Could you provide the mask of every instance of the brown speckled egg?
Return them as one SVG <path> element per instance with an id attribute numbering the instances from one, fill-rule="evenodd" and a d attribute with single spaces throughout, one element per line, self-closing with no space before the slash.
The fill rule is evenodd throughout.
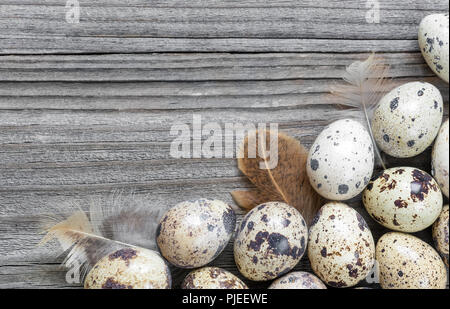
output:
<path id="1" fill-rule="evenodd" d="M 409 234 L 395 232 L 391 232 L 382 236 L 377 243 L 376 254 L 377 261 L 379 264 L 379 272 L 380 284 L 383 289 L 446 289 L 447 275 L 445 266 L 439 254 L 429 245 L 418 238 Z"/>
<path id="2" fill-rule="evenodd" d="M 435 143 L 433 147 L 432 156 L 432 174 L 440 186 L 442 191 L 445 196 L 449 197 L 449 133 L 449 120 L 447 119 L 442 126 L 436 139 Z"/>
<path id="3" fill-rule="evenodd" d="M 326 285 L 318 278 L 312 274 L 305 272 L 292 272 L 274 281 L 269 287 L 269 289 L 327 289 Z"/>
<path id="4" fill-rule="evenodd" d="M 374 220 L 386 227 L 395 231 L 410 232 L 415 232 L 420 231 L 432 225 L 439 215 L 442 209 L 443 199 L 439 186 L 435 180 L 427 173 L 418 169 L 409 167 L 398 167 L 385 170 L 381 175 L 370 182 L 363 194 L 363 202 L 368 212 Z"/>
<path id="5" fill-rule="evenodd" d="M 383 97 L 380 101 L 374 112 L 372 123 L 373 136 L 381 150 L 394 157 L 401 158 L 407 158 L 415 156 L 423 152 L 426 148 L 430 146 L 437 135 L 442 122 L 443 112 L 443 98 L 438 88 L 431 84 L 423 82 L 411 82 L 402 85 L 394 89 Z"/>
<path id="6" fill-rule="evenodd" d="M 223 269 L 216 267 L 206 267 L 190 272 L 184 280 L 181 287 L 184 289 L 249 289 L 244 282 L 243 282 L 237 277 L 231 273 Z"/>
<path id="7" fill-rule="evenodd" d="M 274 279 L 288 272 L 297 265 L 306 250 L 308 233 L 306 224 L 301 214 L 294 208 L 284 203 L 276 202 L 272 202 L 260 205 L 251 210 L 244 218 L 237 232 L 234 245 L 234 255 L 236 264 L 240 272 L 247 278 L 254 281 L 265 281 Z"/>
<path id="8" fill-rule="evenodd" d="M 307 172 L 310 182 L 313 187 L 319 194 L 327 199 L 341 201 L 350 199 L 361 193 L 369 181 L 372 176 L 374 165 L 374 153 L 372 140 L 366 128 L 360 122 L 350 119 L 343 119 L 330 124 L 319 134 L 311 148 L 308 157 Z"/>
<path id="9" fill-rule="evenodd" d="M 375 256 L 375 244 L 370 230 L 363 217 L 352 208 L 342 203 L 332 202 L 325 205 L 321 208 L 313 221 L 310 231 L 308 245 L 308 256 L 313 270 L 316 275 L 329 286 L 342 288 L 343 287 L 351 287 L 356 285 L 369 274 L 373 267 Z"/>
<path id="10" fill-rule="evenodd" d="M 449 264 L 449 205 L 445 205 L 440 215 L 437 220 L 433 225 L 432 232 L 434 243 L 437 250 L 441 255 L 448 268 Z"/>
<path id="11" fill-rule="evenodd" d="M 449 82 L 449 17 L 448 12 L 445 14 L 432 14 L 423 18 L 419 26 L 418 39 L 420 49 L 424 58 L 431 69 L 448 84 Z"/>
<path id="12" fill-rule="evenodd" d="M 234 232 L 236 223 L 236 216 L 231 206 L 219 200 L 205 199 L 198 199 L 200 200 L 183 202 L 170 209 L 161 219 L 157 232 L 157 243 L 162 255 L 173 265 L 182 268 L 195 268 L 204 266 L 214 260 L 224 249 L 228 243 Z"/>
<path id="13" fill-rule="evenodd" d="M 156 252 L 150 250 L 139 248 L 123 248 L 103 258 L 91 269 L 86 278 L 84 285 L 85 289 L 171 289 L 171 275 L 168 267 L 160 255 Z"/>

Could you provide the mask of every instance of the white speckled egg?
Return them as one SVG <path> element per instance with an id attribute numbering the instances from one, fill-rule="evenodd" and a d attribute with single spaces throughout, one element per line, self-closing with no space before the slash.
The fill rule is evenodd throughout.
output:
<path id="1" fill-rule="evenodd" d="M 369 274 L 373 267 L 375 256 L 375 244 L 370 230 L 365 220 L 357 211 L 343 203 L 332 202 L 325 205 L 321 208 L 316 216 L 310 229 L 308 244 L 308 256 L 313 270 L 316 275 L 329 286 L 342 288 L 343 287 L 351 287 L 356 285 Z"/>
<path id="2" fill-rule="evenodd" d="M 327 289 L 326 285 L 318 278 L 312 274 L 305 272 L 292 272 L 274 281 L 269 287 L 269 289 Z"/>
<path id="3" fill-rule="evenodd" d="M 449 205 L 445 205 L 440 215 L 437 220 L 433 225 L 432 234 L 435 246 L 438 251 L 442 257 L 448 268 L 449 264 Z"/>
<path id="4" fill-rule="evenodd" d="M 150 250 L 139 248 L 123 248 L 103 258 L 91 269 L 86 278 L 84 285 L 85 289 L 171 289 L 171 277 L 169 269 L 162 257 L 156 252 Z"/>
<path id="5" fill-rule="evenodd" d="M 439 184 L 444 195 L 449 197 L 449 120 L 447 119 L 442 126 L 440 130 L 437 138 L 434 145 L 432 155 L 432 173 L 434 177 Z"/>
<path id="6" fill-rule="evenodd" d="M 363 202 L 366 209 L 373 219 L 382 225 L 392 230 L 406 232 L 415 232 L 420 231 L 432 225 L 439 215 L 442 209 L 443 201 L 442 194 L 436 181 L 427 173 L 418 169 L 409 167 L 398 167 L 385 170 L 379 177 L 372 180 L 367 187 L 363 194 Z"/>
<path id="7" fill-rule="evenodd" d="M 448 83 L 449 81 L 449 15 L 448 14 L 434 14 L 426 16 L 420 23 L 418 37 L 419 45 L 423 56 L 430 68 L 442 79 Z"/>
<path id="8" fill-rule="evenodd" d="M 382 236 L 377 243 L 376 252 L 376 257 L 379 264 L 379 274 L 380 284 L 383 289 L 445 289 L 447 280 L 446 268 L 439 255 L 432 247 L 418 238 L 409 234 L 395 232 L 391 232 Z"/>
<path id="9" fill-rule="evenodd" d="M 373 172 L 374 164 L 374 157 L 373 144 L 370 136 L 365 127 L 357 121 L 349 119 L 344 119 L 332 123 L 323 130 L 316 139 L 309 152 L 307 167 L 307 171 L 309 178 L 311 184 L 320 195 L 331 200 L 347 200 L 360 194 L 370 179 Z"/>
<path id="10" fill-rule="evenodd" d="M 235 230 L 236 216 L 231 206 L 219 200 L 205 199 L 198 199 L 200 200 L 183 202 L 170 209 L 162 218 L 158 227 L 157 234 L 157 243 L 162 255 L 173 265 L 182 268 L 195 268 L 203 266 L 211 262 L 224 250 Z"/>
<path id="11" fill-rule="evenodd" d="M 443 112 L 443 99 L 438 89 L 434 86 L 428 83 L 422 82 L 409 82 L 394 89 L 382 98 L 374 112 L 372 123 L 373 134 L 376 142 L 381 150 L 394 157 L 403 158 L 412 157 L 421 153 L 429 146 L 430 146 L 438 133 L 442 122 Z"/>
<path id="12" fill-rule="evenodd" d="M 240 272 L 247 278 L 254 281 L 265 281 L 274 279 L 285 274 L 295 267 L 302 257 L 306 249 L 308 233 L 306 224 L 301 214 L 294 208 L 286 204 L 278 202 L 272 202 L 260 205 L 251 210 L 244 218 L 237 232 L 234 244 L 234 255 L 236 264 Z"/>
<path id="13" fill-rule="evenodd" d="M 223 269 L 216 267 L 206 267 L 193 271 L 187 275 L 182 284 L 182 289 L 249 289 L 244 282 L 243 282 L 237 277 L 231 273 Z"/>

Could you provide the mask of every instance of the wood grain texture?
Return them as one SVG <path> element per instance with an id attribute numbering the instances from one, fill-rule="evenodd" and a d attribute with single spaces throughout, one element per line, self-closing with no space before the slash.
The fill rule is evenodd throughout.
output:
<path id="1" fill-rule="evenodd" d="M 444 95 L 446 117 L 448 117 L 448 86 L 432 74 L 420 54 L 416 38 L 417 26 L 422 17 L 433 12 L 448 11 L 448 2 L 437 0 L 382 1 L 381 25 L 365 23 L 365 1 L 295 1 L 291 0 L 261 1 L 250 0 L 240 1 L 175 1 L 113 0 L 81 1 L 82 11 L 80 24 L 66 24 L 62 2 L 55 0 L 0 0 L 0 253 L 0 288 L 75 288 L 80 286 L 65 283 L 65 270 L 59 266 L 61 258 L 55 260 L 56 244 L 45 247 L 35 247 L 40 239 L 40 215 L 47 213 L 68 213 L 68 202 L 78 202 L 84 210 L 91 199 L 109 194 L 114 190 L 135 191 L 136 195 L 148 196 L 149 206 L 158 204 L 168 208 L 181 201 L 203 197 L 213 197 L 232 203 L 231 190 L 253 188 L 238 169 L 235 159 L 176 159 L 170 156 L 171 127 L 178 123 L 192 124 L 193 115 L 201 115 L 203 122 L 232 123 L 278 123 L 282 131 L 299 139 L 308 147 L 326 124 L 342 116 L 342 111 L 330 106 L 326 98 L 331 85 L 338 83 L 346 64 L 367 58 L 368 51 L 379 51 L 392 66 L 391 75 L 398 84 L 414 80 L 423 80 L 435 84 Z M 430 149 L 423 154 L 410 160 L 387 158 L 391 166 L 410 165 L 430 171 Z M 387 231 L 368 217 L 358 197 L 349 202 L 366 218 L 376 239 Z M 230 245 L 214 263 L 237 274 Z M 311 270 L 305 256 L 296 269 Z M 175 284 L 179 284 L 186 272 L 176 272 Z M 430 242 L 430 230 L 418 234 Z M 253 287 L 267 286 L 246 281 Z"/>
<path id="2" fill-rule="evenodd" d="M 448 11 L 448 2 L 436 0 L 421 1 L 415 0 L 404 0 L 395 4 L 387 0 L 380 1 L 380 23 L 367 23 L 366 18 L 366 1 L 311 1 L 238 1 L 173 1 L 150 3 L 144 0 L 129 1 L 125 4 L 120 1 L 106 1 L 80 0 L 80 23 L 66 23 L 66 9 L 63 2 L 41 0 L 30 2 L 2 0 L 0 4 L 0 54 L 53 53 L 109 53 L 188 52 L 308 52 L 354 52 L 381 51 L 396 52 L 413 51 L 417 49 L 416 37 L 419 22 L 424 16 L 434 12 Z"/>

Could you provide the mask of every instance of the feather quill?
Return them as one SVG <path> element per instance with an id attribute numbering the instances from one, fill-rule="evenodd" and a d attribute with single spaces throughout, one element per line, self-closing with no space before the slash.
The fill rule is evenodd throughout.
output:
<path id="1" fill-rule="evenodd" d="M 256 187 L 256 189 L 242 191 L 240 190 L 231 192 L 233 198 L 239 206 L 246 210 L 250 210 L 254 207 L 263 203 L 273 201 L 284 202 L 298 209 L 309 224 L 322 204 L 322 200 L 310 184 L 306 171 L 306 164 L 308 155 L 308 151 L 303 147 L 299 141 L 283 133 L 279 133 L 276 139 L 272 138 L 273 134 L 269 131 L 263 132 L 259 131 L 253 134 L 249 134 L 244 140 L 239 152 L 238 167 Z M 259 143 L 266 137 L 266 145 L 270 145 L 271 149 L 277 146 L 274 142 L 278 142 L 278 165 L 271 169 L 270 166 L 270 158 L 262 156 L 253 158 L 249 154 L 249 145 L 254 146 L 259 149 Z"/>
<path id="2" fill-rule="evenodd" d="M 386 165 L 377 146 L 372 132 L 371 121 L 373 112 L 382 96 L 393 88 L 393 82 L 388 78 L 389 70 L 389 66 L 383 63 L 383 59 L 374 55 L 376 54 L 371 54 L 367 60 L 354 62 L 346 68 L 343 79 L 346 83 L 341 85 L 335 85 L 331 87 L 332 99 L 340 105 L 349 108 L 352 113 L 356 110 L 361 112 L 359 117 L 366 125 L 372 140 L 377 158 L 383 169 L 386 169 Z"/>
<path id="3" fill-rule="evenodd" d="M 159 220 L 165 210 L 158 207 L 151 207 L 145 198 L 138 198 L 133 194 L 125 195 L 121 193 L 115 193 L 107 198 L 94 201 L 91 201 L 89 216 L 81 210 L 76 211 L 66 219 L 62 220 L 56 217 L 47 217 L 44 227 L 46 234 L 40 243 L 42 245 L 54 239 L 58 241 L 63 251 L 67 252 L 63 265 L 67 267 L 79 265 L 82 278 L 86 276 L 90 269 L 103 257 L 125 247 L 140 247 L 154 250 L 156 246 L 156 231 Z"/>

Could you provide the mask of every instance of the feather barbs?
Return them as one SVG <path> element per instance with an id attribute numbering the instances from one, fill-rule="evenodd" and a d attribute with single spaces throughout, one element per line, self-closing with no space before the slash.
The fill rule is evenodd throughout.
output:
<path id="1" fill-rule="evenodd" d="M 294 138 L 282 133 L 276 133 L 268 131 L 258 131 L 247 135 L 243 142 L 238 160 L 238 167 L 247 177 L 256 188 L 242 191 L 238 190 L 231 193 L 233 198 L 238 205 L 246 210 L 250 210 L 260 204 L 267 202 L 283 202 L 292 206 L 299 210 L 307 222 L 311 222 L 314 216 L 321 205 L 321 198 L 315 191 L 310 184 L 306 172 L 306 164 L 308 152 L 300 142 Z M 266 155 L 255 157 L 249 156 L 249 148 L 256 144 L 256 149 L 266 149 L 261 145 L 265 138 L 265 145 L 270 145 L 270 156 Z M 278 155 L 276 159 L 271 156 L 275 154 Z M 278 163 L 274 167 L 274 162 Z"/>
<path id="2" fill-rule="evenodd" d="M 375 109 L 382 96 L 393 88 L 393 84 L 389 76 L 390 66 L 384 63 L 383 58 L 379 57 L 372 53 L 367 60 L 354 62 L 348 66 L 342 78 L 347 83 L 332 86 L 330 90 L 334 103 L 348 108 L 362 112 L 359 115 L 362 123 L 365 124 L 372 140 L 377 158 L 384 169 L 387 167 L 376 144 L 372 131 L 371 120 Z"/>
<path id="3" fill-rule="evenodd" d="M 158 207 L 149 207 L 147 199 L 137 198 L 132 194 L 126 195 L 114 193 L 108 199 L 91 201 L 90 209 L 88 213 L 78 210 L 64 220 L 53 217 L 48 217 L 43 228 L 46 233 L 39 245 L 43 245 L 54 239 L 58 241 L 63 251 L 68 253 L 62 264 L 69 268 L 75 265 L 79 266 L 82 278 L 86 276 L 90 269 L 104 257 L 118 250 L 126 248 L 135 248 L 156 249 L 155 234 L 159 219 L 163 210 Z"/>

